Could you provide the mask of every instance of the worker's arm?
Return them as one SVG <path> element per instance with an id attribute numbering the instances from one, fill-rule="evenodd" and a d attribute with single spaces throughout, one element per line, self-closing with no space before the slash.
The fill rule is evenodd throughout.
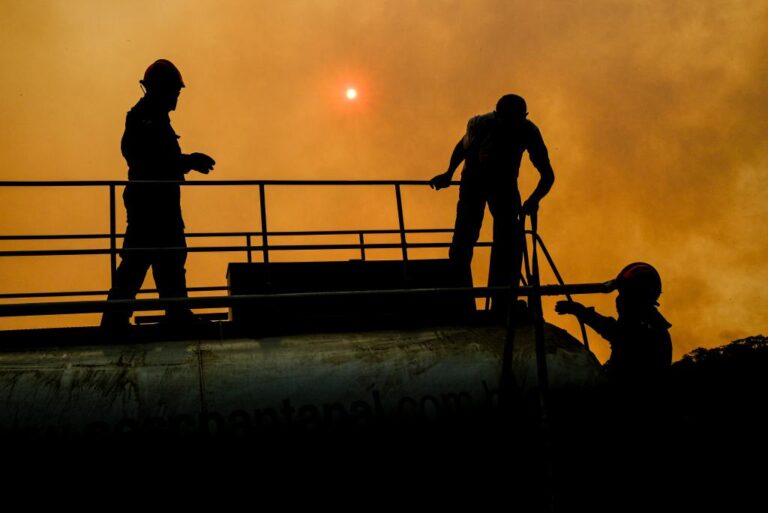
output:
<path id="1" fill-rule="evenodd" d="M 445 173 L 438 174 L 430 180 L 430 187 L 436 190 L 438 190 L 449 186 L 455 172 L 459 165 L 465 159 L 464 138 L 462 138 L 456 145 L 451 156 L 448 169 Z"/>
<path id="2" fill-rule="evenodd" d="M 210 156 L 202 153 L 183 154 L 178 144 L 176 135 L 168 123 L 150 116 L 143 112 L 130 111 L 126 119 L 126 127 L 121 142 L 122 153 L 137 179 L 146 180 L 184 180 L 184 175 L 193 169 L 206 174 L 212 170 L 215 162 Z"/>
<path id="3" fill-rule="evenodd" d="M 561 315 L 565 314 L 569 314 L 573 315 L 582 322 L 589 326 L 609 342 L 613 343 L 616 339 L 617 329 L 617 322 L 614 318 L 602 315 L 596 312 L 593 307 L 586 307 L 578 302 L 570 301 L 557 301 L 555 308 L 556 312 Z"/>
<path id="4" fill-rule="evenodd" d="M 213 158 L 203 153 L 196 152 L 191 154 L 181 154 L 182 169 L 185 174 L 192 170 L 195 170 L 204 174 L 208 174 L 213 169 L 215 162 Z"/>
<path id="5" fill-rule="evenodd" d="M 549 158 L 547 149 L 540 132 L 536 126 L 531 123 L 531 131 L 527 149 L 531 162 L 540 174 L 540 178 L 536 187 L 524 204 L 522 208 L 524 213 L 529 214 L 535 213 L 538 209 L 539 203 L 544 196 L 549 192 L 554 182 L 554 173 Z"/>

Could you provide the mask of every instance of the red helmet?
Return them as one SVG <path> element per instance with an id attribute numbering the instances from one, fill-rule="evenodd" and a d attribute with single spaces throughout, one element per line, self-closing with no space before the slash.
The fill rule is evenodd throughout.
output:
<path id="1" fill-rule="evenodd" d="M 156 89 L 161 89 L 165 90 L 185 87 L 181 74 L 174 64 L 165 59 L 158 59 L 148 67 L 144 74 L 144 78 L 140 82 L 147 90 Z"/>
<path id="2" fill-rule="evenodd" d="M 660 275 L 654 267 L 649 264 L 641 262 L 635 262 L 624 267 L 619 273 L 614 282 L 615 287 L 622 293 L 650 303 L 655 304 L 662 291 L 662 287 Z"/>

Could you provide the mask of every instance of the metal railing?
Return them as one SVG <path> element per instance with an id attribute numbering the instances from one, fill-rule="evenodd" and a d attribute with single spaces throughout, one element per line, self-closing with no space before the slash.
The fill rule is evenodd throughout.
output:
<path id="1" fill-rule="evenodd" d="M 430 182 L 410 180 L 389 181 L 379 180 L 249 180 L 213 181 L 131 181 L 1 181 L 0 187 L 107 187 L 109 195 L 109 234 L 39 235 L 1 235 L 0 240 L 52 240 L 109 239 L 109 249 L 40 250 L 0 251 L 0 257 L 88 255 L 110 254 L 110 270 L 112 276 L 117 266 L 117 255 L 122 251 L 157 251 L 159 248 L 136 248 L 117 250 L 117 241 L 124 234 L 118 234 L 116 228 L 117 209 L 116 189 L 130 184 L 139 185 L 225 186 L 256 186 L 259 191 L 259 198 L 261 230 L 250 232 L 225 232 L 187 233 L 186 237 L 234 237 L 241 236 L 245 238 L 245 246 L 213 246 L 184 248 L 189 252 L 231 252 L 246 251 L 250 263 L 254 250 L 262 253 L 264 262 L 269 263 L 269 251 L 302 250 L 328 250 L 359 249 L 364 259 L 366 249 L 386 249 L 401 248 L 403 260 L 408 260 L 408 248 L 449 247 L 448 243 L 407 244 L 406 233 L 451 233 L 450 229 L 405 229 L 401 186 L 425 186 Z M 397 230 L 344 230 L 269 232 L 267 217 L 266 190 L 267 186 L 390 186 L 394 188 L 399 226 Z M 270 245 L 268 237 L 324 235 L 352 235 L 359 235 L 359 244 L 312 245 Z M 400 234 L 400 243 L 390 244 L 366 244 L 364 238 L 370 234 Z M 259 236 L 263 242 L 259 245 L 253 245 L 252 240 Z M 182 249 L 169 247 L 164 249 L 170 251 Z"/>
<path id="2" fill-rule="evenodd" d="M 183 181 L 179 182 L 157 181 L 32 181 L 0 182 L 0 187 L 104 187 L 108 189 L 109 201 L 109 234 L 0 235 L 0 241 L 43 240 L 109 240 L 109 247 L 101 249 L 57 249 L 0 251 L 0 257 L 60 256 L 83 255 L 109 255 L 111 283 L 117 266 L 117 256 L 120 252 L 173 251 L 183 248 L 142 248 L 117 249 L 117 241 L 125 236 L 117 231 L 117 204 L 116 197 L 117 187 L 124 187 L 130 183 L 140 185 L 160 185 L 177 184 L 183 186 L 250 186 L 258 188 L 261 231 L 254 231 L 186 233 L 187 238 L 240 237 L 244 239 L 244 245 L 201 246 L 184 248 L 189 253 L 206 252 L 244 252 L 249 263 L 253 262 L 253 253 L 261 253 L 263 262 L 269 263 L 270 251 L 359 250 L 362 261 L 366 259 L 366 250 L 385 249 L 400 249 L 404 261 L 408 261 L 408 249 L 449 247 L 450 243 L 407 243 L 407 235 L 419 233 L 452 233 L 452 229 L 406 229 L 401 189 L 404 186 L 425 186 L 430 182 L 409 180 L 392 181 L 374 180 L 252 180 L 214 181 Z M 266 192 L 268 186 L 385 186 L 394 188 L 399 228 L 387 230 L 352 230 L 268 231 Z M 359 241 L 355 244 L 270 244 L 270 237 L 301 236 L 324 236 L 357 235 Z M 93 291 L 10 293 L 0 294 L 0 299 L 102 295 L 108 291 Z M 399 235 L 400 243 L 366 243 L 366 235 Z M 224 291 L 227 287 L 190 287 L 189 291 Z M 477 246 L 490 246 L 490 242 L 479 242 Z M 147 293 L 156 291 L 144 289 L 140 293 Z M 253 244 L 260 238 L 262 244 Z"/>
<path id="3" fill-rule="evenodd" d="M 447 248 L 451 244 L 447 242 L 408 243 L 408 236 L 415 234 L 448 234 L 454 232 L 451 228 L 415 229 L 406 227 L 401 188 L 408 186 L 426 187 L 430 182 L 415 180 L 238 180 L 230 181 L 212 180 L 175 182 L 161 181 L 0 181 L 0 187 L 102 187 L 109 191 L 109 233 L 21 235 L 0 235 L 0 241 L 109 240 L 109 247 L 100 249 L 60 249 L 0 251 L 0 257 L 58 256 L 73 255 L 109 255 L 110 287 L 117 267 L 117 257 L 120 252 L 167 251 L 185 250 L 191 253 L 244 252 L 248 263 L 253 262 L 253 255 L 260 253 L 264 263 L 269 263 L 271 251 L 308 251 L 359 250 L 361 260 L 366 260 L 366 250 L 400 249 L 403 261 L 408 262 L 410 249 Z M 243 238 L 244 245 L 195 246 L 184 248 L 140 248 L 118 249 L 117 241 L 125 236 L 117 231 L 117 188 L 130 184 L 158 185 L 252 187 L 258 188 L 260 216 L 260 231 L 211 232 L 186 233 L 187 238 Z M 268 227 L 266 189 L 272 186 L 359 186 L 392 187 L 396 203 L 398 225 L 396 229 L 354 230 L 270 231 Z M 175 301 L 170 299 L 149 300 L 139 299 L 127 301 L 87 301 L 9 304 L 0 304 L 0 316 L 43 315 L 100 312 L 130 304 L 134 310 L 157 310 Z M 605 283 L 566 285 L 541 237 L 533 231 L 525 230 L 532 239 L 532 248 L 540 248 L 557 281 L 557 285 L 541 286 L 541 295 L 566 295 L 570 300 L 570 294 L 607 292 Z M 508 290 L 503 287 L 477 287 L 465 289 L 419 289 L 353 292 L 347 294 L 416 294 L 437 293 L 470 294 L 476 297 L 488 297 L 491 293 Z M 0 299 L 22 299 L 101 296 L 108 294 L 108 290 L 76 290 L 72 291 L 1 293 Z M 179 299 L 194 308 L 210 308 L 227 307 L 239 301 L 255 301 L 265 298 L 258 295 L 252 296 L 198 297 Z M 273 239 L 283 237 L 344 236 L 357 235 L 357 243 L 331 244 L 275 244 Z M 530 295 L 531 270 L 526 250 L 525 263 L 525 286 L 520 288 L 519 295 Z M 372 243 L 365 240 L 372 235 L 399 235 L 399 243 Z M 189 292 L 221 292 L 229 290 L 224 286 L 188 287 Z M 479 241 L 476 247 L 490 247 L 491 241 Z M 140 294 L 155 293 L 157 289 L 142 289 Z M 582 335 L 587 346 L 586 332 L 582 324 Z M 269 294 L 272 301 L 279 295 Z"/>

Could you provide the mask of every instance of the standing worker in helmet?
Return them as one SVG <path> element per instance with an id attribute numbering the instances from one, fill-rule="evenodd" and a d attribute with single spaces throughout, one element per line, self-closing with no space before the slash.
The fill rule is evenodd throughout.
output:
<path id="1" fill-rule="evenodd" d="M 129 183 L 125 188 L 123 195 L 128 221 L 120 259 L 108 300 L 135 299 L 150 266 L 161 298 L 187 297 L 185 273 L 186 246 L 180 202 L 180 187 L 177 183 L 151 184 Z M 169 60 L 161 59 L 150 65 L 141 81 L 145 94 L 127 114 L 121 149 L 129 167 L 128 176 L 130 182 L 141 181 L 181 182 L 189 171 L 195 170 L 207 175 L 213 168 L 215 161 L 203 153 L 182 154 L 178 138 L 170 123 L 169 112 L 175 110 L 180 92 L 185 85 L 178 69 Z M 131 309 L 106 312 L 102 318 L 102 326 L 110 328 L 128 327 Z M 166 319 L 172 323 L 185 323 L 196 319 L 188 308 L 182 306 L 166 309 Z M 129 251 L 137 248 L 151 248 L 151 251 Z"/>
<path id="2" fill-rule="evenodd" d="M 661 293 L 661 279 L 655 268 L 645 263 L 634 263 L 625 267 L 613 282 L 619 293 L 616 299 L 618 319 L 604 316 L 577 302 L 559 301 L 556 305 L 556 311 L 560 314 L 571 314 L 592 328 L 610 343 L 611 355 L 605 366 L 606 373 L 616 383 L 643 384 L 661 377 L 670 366 L 672 359 L 672 348 L 671 339 L 668 331 L 671 326 L 657 309 L 657 300 Z"/>
<path id="3" fill-rule="evenodd" d="M 429 185 L 436 190 L 448 187 L 459 164 L 464 161 L 453 237 L 449 252 L 450 259 L 460 266 L 468 268 L 472 259 L 474 246 L 478 239 L 487 202 L 493 218 L 493 240 L 489 273 L 489 286 L 510 285 L 510 276 L 519 275 L 522 258 L 523 231 L 522 216 L 535 213 L 542 198 L 548 193 L 554 182 L 554 174 L 541 133 L 534 123 L 527 119 L 526 101 L 518 95 L 508 94 L 499 99 L 494 112 L 474 117 L 469 120 L 465 134 L 454 148 L 447 171 L 432 178 Z M 522 156 L 525 151 L 541 176 L 537 186 L 528 199 L 522 205 L 517 183 Z M 498 311 L 503 305 L 496 299 L 492 308 Z"/>

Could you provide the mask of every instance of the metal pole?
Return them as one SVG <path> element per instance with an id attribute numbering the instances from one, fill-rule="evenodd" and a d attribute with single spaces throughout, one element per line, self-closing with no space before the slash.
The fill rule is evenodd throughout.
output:
<path id="1" fill-rule="evenodd" d="M 247 263 L 252 263 L 251 236 L 249 233 L 248 235 L 246 235 L 247 256 Z"/>
<path id="2" fill-rule="evenodd" d="M 359 236 L 360 248 L 361 256 L 361 260 L 364 261 L 366 260 L 365 250 L 365 246 L 364 233 L 360 231 Z"/>
<path id="3" fill-rule="evenodd" d="M 521 277 L 521 270 L 519 265 L 517 269 L 512 268 L 508 290 L 506 321 L 506 335 L 502 358 L 502 365 L 499 392 L 500 404 L 503 418 L 511 414 L 511 395 L 516 385 L 512 368 L 512 364 L 517 321 L 517 315 L 516 308 L 519 289 L 519 284 Z M 525 225 L 525 215 L 521 213 L 515 229 L 515 236 L 521 229 L 524 233 Z M 524 251 L 524 246 L 519 249 Z M 525 239 L 521 242 L 525 243 Z"/>
<path id="4" fill-rule="evenodd" d="M 525 237 L 525 230 L 523 233 L 522 247 L 523 255 L 523 260 L 525 269 L 526 283 L 531 283 L 531 270 L 530 266 L 529 255 L 527 247 L 527 241 Z"/>
<path id="5" fill-rule="evenodd" d="M 114 286 L 117 264 L 116 260 L 117 256 L 116 247 L 116 210 L 115 185 L 113 184 L 109 185 L 110 205 L 110 288 L 111 290 Z"/>
<path id="6" fill-rule="evenodd" d="M 555 264 L 553 259 L 547 249 L 540 236 L 536 233 L 536 239 L 552 270 L 560 286 L 565 284 Z M 580 318 L 579 321 L 583 342 L 586 349 L 589 350 L 589 344 L 584 322 Z M 566 291 L 565 296 L 569 302 L 573 302 L 572 296 Z"/>
<path id="7" fill-rule="evenodd" d="M 396 184 L 395 187 L 397 204 L 397 208 L 399 227 L 400 236 L 403 260 L 404 262 L 408 262 L 408 256 L 407 252 L 406 239 L 403 211 L 400 184 Z"/>
<path id="8" fill-rule="evenodd" d="M 554 472 L 552 458 L 551 436 L 548 412 L 548 372 L 546 360 L 546 350 L 544 336 L 544 322 L 541 296 L 541 289 L 537 245 L 537 213 L 533 212 L 531 216 L 532 244 L 532 255 L 531 296 L 534 309 L 535 345 L 536 352 L 538 387 L 541 426 L 542 434 L 542 449 L 545 468 L 544 497 L 546 501 L 545 510 L 554 512 L 554 497 L 552 487 Z"/>
<path id="9" fill-rule="evenodd" d="M 259 183 L 260 205 L 262 239 L 263 260 L 265 264 L 269 263 L 267 224 L 266 214 L 265 195 L 265 186 L 262 182 L 260 185 Z"/>
<path id="10" fill-rule="evenodd" d="M 532 273 L 531 278 L 532 300 L 534 311 L 537 364 L 538 384 L 541 393 L 545 393 L 548 387 L 548 377 L 546 359 L 546 351 L 544 343 L 544 323 L 541 299 L 540 278 L 537 251 L 537 213 L 531 214 L 531 223 L 533 235 L 532 248 Z"/>
<path id="11" fill-rule="evenodd" d="M 277 301 L 289 298 L 299 299 L 329 297 L 420 296 L 424 297 L 436 295 L 451 294 L 468 295 L 472 297 L 481 297 L 489 293 L 509 293 L 509 287 L 469 287 L 447 288 L 433 288 L 383 289 L 360 291 L 351 291 L 263 294 L 243 296 L 216 296 L 185 298 L 99 301 L 56 301 L 58 302 L 0 304 L 0 317 L 44 315 L 55 315 L 77 313 L 94 313 L 131 306 L 133 310 L 154 310 L 163 309 L 169 306 L 188 305 L 192 308 L 222 308 L 251 301 L 273 300 Z M 562 295 L 565 290 L 575 293 L 606 293 L 611 291 L 608 283 L 592 283 L 563 286 L 541 286 L 541 295 Z M 518 294 L 526 295 L 531 293 L 531 287 L 518 287 Z M 225 288 L 215 290 L 228 290 Z"/>

